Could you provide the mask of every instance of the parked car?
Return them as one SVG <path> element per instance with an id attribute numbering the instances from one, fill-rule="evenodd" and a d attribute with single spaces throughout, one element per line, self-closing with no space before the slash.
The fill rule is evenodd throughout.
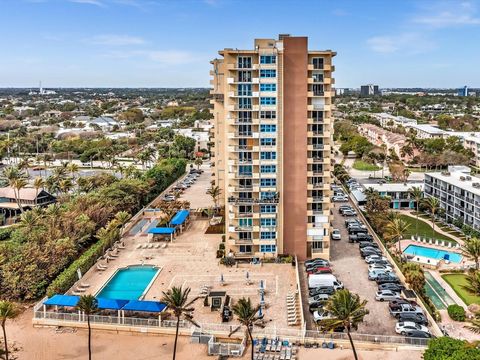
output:
<path id="1" fill-rule="evenodd" d="M 369 247 L 376 248 L 378 249 L 379 247 L 375 242 L 361 241 L 359 243 L 359 247 L 360 249 Z"/>
<path id="2" fill-rule="evenodd" d="M 390 273 L 389 272 L 383 269 L 376 269 L 374 270 L 369 270 L 368 273 L 368 279 L 374 281 L 372 280 L 376 280 L 380 275 L 384 275 L 388 273 Z"/>
<path id="3" fill-rule="evenodd" d="M 397 318 L 403 313 L 411 313 L 420 314 L 424 315 L 423 310 L 418 306 L 413 306 L 409 304 L 403 304 L 393 307 L 389 306 L 389 311 L 391 315 Z"/>
<path id="4" fill-rule="evenodd" d="M 425 315 L 416 313 L 401 313 L 403 314 L 399 314 L 398 319 L 399 321 L 408 322 L 413 322 L 418 324 L 427 326 L 428 324 L 428 320 Z"/>
<path id="5" fill-rule="evenodd" d="M 393 271 L 392 267 L 388 265 L 384 265 L 370 264 L 368 268 L 369 271 L 378 270 L 383 270 L 387 272 L 391 272 Z"/>
<path id="6" fill-rule="evenodd" d="M 348 200 L 349 199 L 345 196 L 333 196 L 332 199 L 333 202 L 347 202 Z"/>
<path id="7" fill-rule="evenodd" d="M 335 291 L 334 287 L 330 286 L 322 286 L 312 289 L 309 290 L 309 296 L 315 296 L 319 294 L 325 294 L 332 295 Z"/>
<path id="8" fill-rule="evenodd" d="M 372 255 L 367 257 L 366 256 L 365 260 L 367 263 L 371 263 L 377 260 L 382 260 L 387 261 L 387 258 L 383 256 L 379 255 Z"/>
<path id="9" fill-rule="evenodd" d="M 342 216 L 347 217 L 357 216 L 357 215 L 356 211 L 352 210 L 345 210 L 342 212 Z"/>
<path id="10" fill-rule="evenodd" d="M 423 331 L 413 330 L 408 330 L 410 331 L 406 331 L 405 336 L 413 338 L 431 338 L 434 336 L 429 333 Z"/>
<path id="11" fill-rule="evenodd" d="M 319 322 L 323 320 L 328 319 L 332 317 L 328 312 L 323 310 L 318 310 L 320 311 L 316 311 L 313 313 L 313 317 L 315 322 Z"/>
<path id="12" fill-rule="evenodd" d="M 364 232 L 360 232 L 360 233 L 349 235 L 349 242 L 353 243 L 356 242 L 373 242 L 373 236 L 369 234 Z"/>
<path id="13" fill-rule="evenodd" d="M 348 205 L 340 205 L 339 208 L 339 212 L 341 212 L 345 210 L 354 210 L 352 206 Z"/>
<path id="14" fill-rule="evenodd" d="M 407 331 L 413 331 L 411 330 L 422 331 L 428 333 L 430 333 L 429 329 L 426 326 L 418 324 L 414 322 L 408 322 L 398 321 L 395 326 L 395 330 L 397 334 L 405 335 Z"/>
<path id="15" fill-rule="evenodd" d="M 332 240 L 341 240 L 341 233 L 339 229 L 333 229 L 332 234 L 331 232 L 331 236 Z"/>
<path id="16" fill-rule="evenodd" d="M 310 305 L 314 303 L 325 301 L 326 301 L 329 299 L 330 295 L 326 294 L 318 294 L 318 295 L 311 297 L 308 298 L 308 304 Z"/>
<path id="17" fill-rule="evenodd" d="M 363 258 L 370 255 L 380 255 L 382 254 L 381 250 L 371 247 L 368 247 L 360 249 L 360 253 Z"/>
<path id="18" fill-rule="evenodd" d="M 316 259 L 312 259 L 306 260 L 304 264 L 306 268 L 312 266 L 312 265 L 325 266 L 329 266 L 329 264 L 328 260 L 318 258 Z"/>
<path id="19" fill-rule="evenodd" d="M 387 266 L 392 267 L 392 264 L 391 266 L 390 262 L 383 260 L 372 260 L 374 261 L 370 262 L 370 265 L 374 264 L 376 265 L 383 266 Z"/>
<path id="20" fill-rule="evenodd" d="M 389 290 L 397 292 L 401 292 L 404 288 L 404 286 L 400 284 L 394 283 L 386 283 L 378 286 L 378 290 Z"/>
<path id="21" fill-rule="evenodd" d="M 406 304 L 414 306 L 419 306 L 419 304 L 413 300 L 409 300 L 405 299 L 401 298 L 403 299 L 399 299 L 395 300 L 389 302 L 389 307 L 393 307 L 398 306 L 402 304 Z"/>
<path id="22" fill-rule="evenodd" d="M 331 268 L 327 267 L 317 267 L 319 268 L 315 268 L 307 270 L 307 272 L 309 275 L 316 274 L 331 274 L 332 272 Z"/>
<path id="23" fill-rule="evenodd" d="M 345 222 L 345 226 L 354 225 L 363 225 L 360 220 L 356 219 L 358 218 L 354 218 L 352 219 L 346 219 Z"/>
<path id="24" fill-rule="evenodd" d="M 397 276 L 392 273 L 386 273 L 386 274 L 378 276 L 376 279 L 376 282 L 378 285 L 386 283 L 400 283 L 400 281 Z"/>
<path id="25" fill-rule="evenodd" d="M 319 310 L 322 310 L 325 302 L 323 301 L 319 302 L 315 302 L 311 304 L 309 304 L 309 311 L 312 313 Z"/>
<path id="26" fill-rule="evenodd" d="M 382 301 L 380 302 L 393 300 L 399 298 L 400 298 L 400 294 L 396 292 L 394 292 L 390 290 L 381 290 L 376 292 L 375 299 L 378 301 Z"/>
<path id="27" fill-rule="evenodd" d="M 353 227 L 349 227 L 348 230 L 349 235 L 357 234 L 362 233 L 366 234 L 368 233 L 368 229 L 367 231 L 366 227 L 360 226 L 351 226 Z"/>
<path id="28" fill-rule="evenodd" d="M 175 200 L 175 196 L 173 195 L 165 195 L 163 198 L 164 201 L 170 202 Z"/>

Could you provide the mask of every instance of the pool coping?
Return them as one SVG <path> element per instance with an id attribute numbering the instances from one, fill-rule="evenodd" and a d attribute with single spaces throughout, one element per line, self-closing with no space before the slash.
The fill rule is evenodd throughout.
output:
<path id="1" fill-rule="evenodd" d="M 464 257 L 460 252 L 453 251 L 439 248 L 435 247 L 431 247 L 415 244 L 417 243 L 410 243 L 405 246 L 402 250 L 402 254 L 405 254 L 406 249 L 411 246 L 414 246 L 422 248 L 431 249 L 439 251 L 447 252 L 448 253 L 452 253 L 456 254 L 460 256 L 460 260 L 458 262 L 454 262 L 450 259 L 450 263 L 459 264 L 461 264 Z M 421 255 L 417 255 L 427 258 L 433 259 L 439 261 L 444 260 L 444 258 L 434 258 L 426 256 Z M 414 254 L 406 254 L 409 255 L 416 255 Z M 428 245 L 430 244 L 426 244 L 424 245 Z"/>
<path id="2" fill-rule="evenodd" d="M 154 281 L 156 280 L 160 273 L 163 268 L 163 267 L 157 265 L 149 264 L 133 264 L 129 265 L 117 268 L 113 274 L 107 279 L 101 287 L 94 295 L 96 298 L 112 279 L 120 270 L 123 270 L 128 269 L 132 267 L 151 267 L 157 269 L 156 273 L 155 274 L 142 293 L 138 298 L 137 300 L 144 300 L 146 294 L 150 289 L 153 284 Z M 128 300 L 126 299 L 117 299 L 120 300 Z"/>

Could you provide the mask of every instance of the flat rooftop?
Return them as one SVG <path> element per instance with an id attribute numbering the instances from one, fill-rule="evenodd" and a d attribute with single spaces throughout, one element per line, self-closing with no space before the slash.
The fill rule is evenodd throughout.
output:
<path id="1" fill-rule="evenodd" d="M 480 178 L 475 176 L 470 175 L 463 172 L 431 172 L 425 174 L 429 176 L 465 190 L 474 194 L 480 196 L 480 188 L 474 187 L 473 184 L 480 184 Z"/>
<path id="2" fill-rule="evenodd" d="M 414 182 L 416 183 L 411 182 L 413 183 L 387 183 L 383 184 L 373 183 L 366 183 L 362 185 L 366 188 L 364 189 L 372 188 L 377 191 L 380 192 L 407 192 L 414 187 L 420 187 L 423 191 L 424 187 L 424 183 L 420 182 Z"/>

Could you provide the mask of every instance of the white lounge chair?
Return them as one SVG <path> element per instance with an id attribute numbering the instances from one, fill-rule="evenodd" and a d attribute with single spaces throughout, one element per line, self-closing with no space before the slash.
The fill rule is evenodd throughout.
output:
<path id="1" fill-rule="evenodd" d="M 103 267 L 99 264 L 97 264 L 97 270 L 101 271 L 105 271 L 107 268 L 108 267 Z"/>
<path id="2" fill-rule="evenodd" d="M 138 249 L 142 248 L 143 244 L 138 244 L 136 247 L 136 249 Z"/>

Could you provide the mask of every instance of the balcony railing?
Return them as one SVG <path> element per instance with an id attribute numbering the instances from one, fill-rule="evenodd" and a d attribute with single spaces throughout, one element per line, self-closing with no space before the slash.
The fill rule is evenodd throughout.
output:
<path id="1" fill-rule="evenodd" d="M 276 197 L 272 198 L 263 199 L 255 198 L 243 198 L 233 197 L 233 196 L 228 198 L 228 203 L 237 205 L 242 204 L 275 204 L 279 202 L 279 194 L 277 193 Z"/>

